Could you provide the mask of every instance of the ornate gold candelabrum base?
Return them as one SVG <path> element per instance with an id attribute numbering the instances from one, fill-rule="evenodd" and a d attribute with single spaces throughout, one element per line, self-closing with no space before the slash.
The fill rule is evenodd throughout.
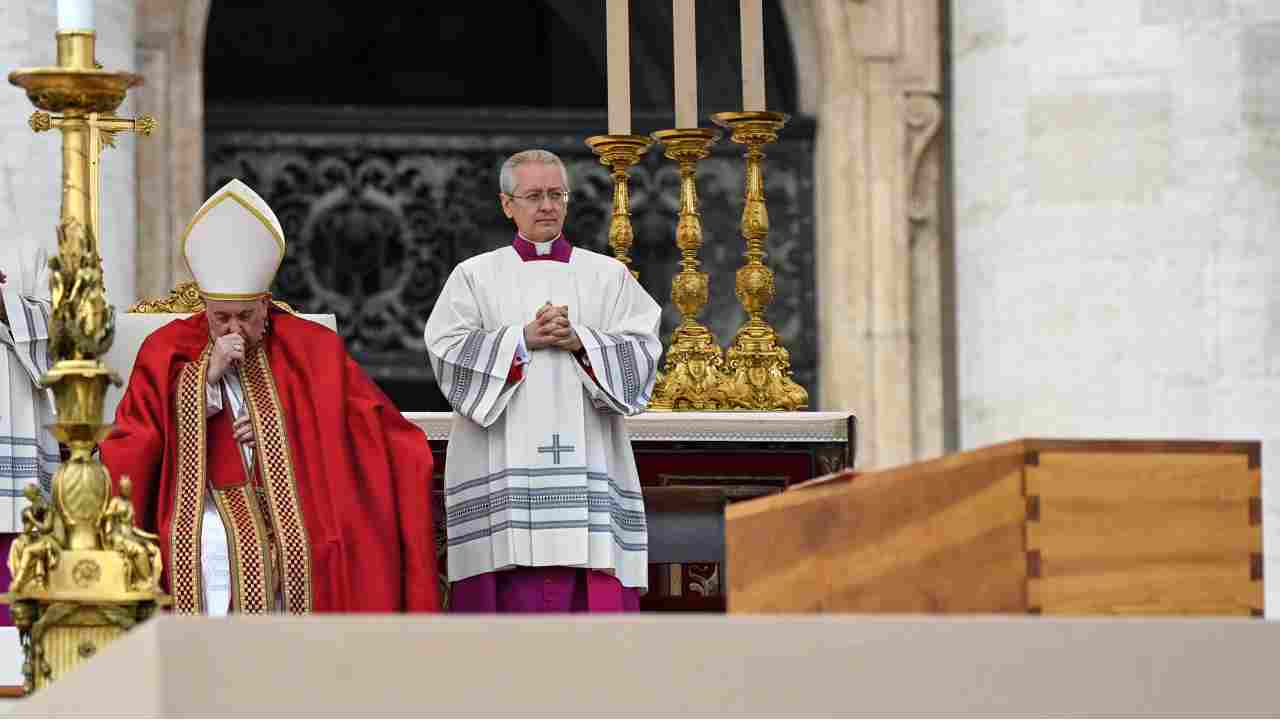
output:
<path id="1" fill-rule="evenodd" d="M 163 563 L 156 536 L 136 528 L 128 478 L 122 478 L 120 495 L 114 494 L 108 471 L 94 455 L 95 446 L 110 433 L 111 425 L 100 422 L 107 383 L 121 384 L 118 376 L 98 360 L 62 360 L 43 378 L 54 390 L 59 422 L 50 427 L 57 439 L 71 451 L 54 476 L 52 499 L 45 498 L 36 486 L 26 488 L 27 507 L 22 511 L 23 533 L 13 541 L 7 561 L 13 579 L 3 600 L 12 605 L 12 618 L 22 637 L 24 685 L 28 693 L 49 685 L 81 662 L 94 656 L 99 649 L 171 601 L 158 587 Z"/>
<path id="2" fill-rule="evenodd" d="M 634 240 L 634 234 L 630 220 L 628 168 L 636 163 L 652 143 L 646 136 L 632 135 L 600 135 L 588 138 L 585 142 L 600 158 L 600 163 L 610 168 L 614 184 L 613 207 L 609 233 L 609 244 L 615 255 L 638 278 L 638 272 L 631 268 L 631 259 L 628 254 Z"/>
<path id="3" fill-rule="evenodd" d="M 708 301 L 709 283 L 707 274 L 699 271 L 698 252 L 704 240 L 696 193 L 696 164 L 709 154 L 711 146 L 720 138 L 720 132 L 712 129 L 691 128 L 658 131 L 653 134 L 654 139 L 665 146 L 665 156 L 678 163 L 680 175 L 680 206 L 676 234 L 676 244 L 682 254 L 680 271 L 672 279 L 671 299 L 681 312 L 682 320 L 673 332 L 649 408 L 656 411 L 717 410 L 727 407 L 723 387 L 725 382 L 723 354 L 712 332 L 696 319 Z"/>
<path id="4" fill-rule="evenodd" d="M 727 378 L 723 386 L 727 407 L 734 409 L 766 411 L 804 409 L 808 403 L 808 392 L 792 380 L 789 354 L 764 316 L 775 295 L 774 275 L 763 262 L 769 226 L 765 197 L 762 166 L 762 146 L 776 141 L 778 132 L 789 118 L 783 113 L 751 111 L 713 114 L 713 121 L 730 131 L 732 140 L 746 146 L 745 202 L 740 228 L 746 244 L 745 263 L 736 273 L 736 296 L 749 317 L 737 332 L 726 354 Z"/>
<path id="5" fill-rule="evenodd" d="M 114 332 L 113 313 L 106 299 L 98 242 L 100 184 L 99 157 L 121 131 L 149 134 L 156 124 L 149 116 L 134 120 L 111 116 L 141 76 L 102 70 L 95 60 L 95 34 L 80 31 L 57 33 L 57 67 L 16 70 L 9 75 L 10 83 L 22 87 L 39 110 L 29 119 L 33 131 L 61 130 L 63 144 L 62 207 L 58 233 L 59 254 L 50 261 L 52 308 L 50 354 L 58 360 L 42 381 L 54 390 L 58 421 L 50 429 L 71 452 L 54 476 L 52 498 L 46 498 L 36 486 L 26 487 L 22 534 L 13 541 L 7 561 L 12 577 L 8 593 L 0 599 L 11 604 L 14 621 L 23 639 L 25 687 L 30 691 L 43 687 L 98 651 L 101 646 L 148 617 L 170 600 L 158 588 L 163 566 L 156 537 L 135 527 L 128 478 L 120 478 L 120 495 L 115 495 L 107 469 L 96 459 L 94 449 L 111 431 L 102 421 L 107 383 L 121 384 L 118 376 L 97 359 L 110 348 Z"/>

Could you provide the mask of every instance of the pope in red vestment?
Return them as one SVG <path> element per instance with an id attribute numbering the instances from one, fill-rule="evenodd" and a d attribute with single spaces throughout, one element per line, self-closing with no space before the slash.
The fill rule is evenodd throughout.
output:
<path id="1" fill-rule="evenodd" d="M 329 329 L 271 306 L 264 292 L 283 253 L 283 232 L 263 200 L 237 180 L 207 201 L 190 228 L 183 247 L 209 310 L 161 327 L 143 342 L 110 437 L 101 444 L 102 459 L 118 483 L 127 475 L 140 527 L 160 534 L 165 584 L 177 612 L 204 613 L 212 596 L 221 600 L 214 612 L 418 612 L 438 610 L 439 598 L 430 498 L 432 458 L 425 434 L 406 419 L 348 355 L 340 337 Z M 219 524 L 215 545 L 224 548 L 227 595 L 211 593 L 202 547 Z M 246 233 L 245 221 L 259 226 Z"/>

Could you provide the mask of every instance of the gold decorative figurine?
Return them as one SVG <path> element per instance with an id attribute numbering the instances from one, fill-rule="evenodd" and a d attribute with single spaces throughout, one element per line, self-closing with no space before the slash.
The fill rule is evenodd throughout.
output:
<path id="1" fill-rule="evenodd" d="M 671 298 L 683 316 L 666 351 L 663 370 L 656 384 L 649 410 L 716 410 L 725 408 L 723 354 L 712 332 L 696 318 L 708 300 L 709 286 L 707 274 L 699 271 L 698 253 L 703 241 L 696 191 L 696 163 L 709 155 L 710 147 L 721 137 L 718 130 L 692 128 L 657 131 L 652 136 L 666 147 L 665 156 L 679 164 L 681 201 L 676 232 L 676 244 L 682 254 L 680 271 L 672 280 Z"/>
<path id="2" fill-rule="evenodd" d="M 589 137 L 585 142 L 600 158 L 600 163 L 610 168 L 614 184 L 613 207 L 609 233 L 609 244 L 618 260 L 624 263 L 634 276 L 638 277 L 638 272 L 631 268 L 631 259 L 628 254 L 633 243 L 634 235 L 630 219 L 628 176 L 628 168 L 636 163 L 652 142 L 648 137 L 637 135 L 610 134 Z"/>
<path id="3" fill-rule="evenodd" d="M 39 109 L 29 122 L 35 132 L 59 129 L 63 139 L 62 210 L 57 230 L 59 254 L 50 261 L 52 313 L 50 351 L 56 362 L 42 381 L 54 390 L 58 421 L 50 429 L 70 453 L 53 478 L 52 498 L 47 498 L 34 486 L 27 488 L 23 533 L 13 544 L 7 561 L 13 578 L 4 600 L 12 605 L 12 616 L 23 638 L 25 686 L 29 693 L 50 683 L 169 601 L 157 588 L 162 569 L 157 537 L 135 528 L 127 478 L 120 478 L 121 495 L 114 495 L 107 469 L 95 458 L 95 447 L 111 430 L 103 421 L 103 404 L 108 382 L 120 385 L 120 378 L 98 359 L 112 344 L 115 317 L 106 299 L 98 240 L 100 193 L 98 163 L 102 149 L 114 145 L 115 133 L 131 130 L 148 135 L 156 123 L 149 117 L 132 120 L 112 116 L 130 88 L 141 83 L 140 76 L 102 70 L 95 60 L 95 34 L 86 30 L 57 33 L 57 67 L 16 70 L 9 77 Z"/>
<path id="4" fill-rule="evenodd" d="M 733 141 L 746 146 L 745 202 L 740 228 L 746 243 L 745 263 L 736 273 L 735 291 L 740 303 L 748 315 L 748 319 L 738 330 L 726 354 L 727 379 L 723 385 L 728 409 L 766 411 L 804 409 L 808 403 L 808 393 L 791 378 L 789 354 L 780 342 L 776 332 L 764 318 L 765 310 L 775 297 L 774 274 L 763 262 L 769 226 L 761 164 L 764 154 L 760 147 L 777 141 L 777 134 L 789 118 L 786 114 L 762 111 L 720 112 L 711 117 L 717 124 L 729 130 Z"/>

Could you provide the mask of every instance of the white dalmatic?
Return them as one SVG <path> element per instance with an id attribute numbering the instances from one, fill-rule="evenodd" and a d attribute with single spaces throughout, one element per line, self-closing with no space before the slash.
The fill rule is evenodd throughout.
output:
<path id="1" fill-rule="evenodd" d="M 661 310 L 620 261 L 576 247 L 568 261 L 524 261 L 511 246 L 471 258 L 455 267 L 435 305 L 424 332 L 430 361 L 441 389 L 455 411 L 444 477 L 449 576 L 451 581 L 517 566 L 565 566 L 597 569 L 615 574 L 625 587 L 647 588 L 647 529 L 640 484 L 623 417 L 643 411 L 652 393 L 661 349 L 658 332 Z M 568 351 L 552 348 L 530 351 L 519 382 L 506 382 L 525 327 L 545 303 L 569 306 L 569 317 L 585 349 L 591 372 Z"/>
<path id="2" fill-rule="evenodd" d="M 46 497 L 50 496 L 52 478 L 60 463 L 58 443 L 47 428 L 56 418 L 51 392 L 40 386 L 40 380 L 49 369 L 51 361 L 48 354 L 50 302 L 20 293 L 12 284 L 0 288 L 9 323 L 0 323 L 0 533 L 22 532 L 21 513 L 29 503 L 22 495 L 27 486 L 38 483 Z"/>

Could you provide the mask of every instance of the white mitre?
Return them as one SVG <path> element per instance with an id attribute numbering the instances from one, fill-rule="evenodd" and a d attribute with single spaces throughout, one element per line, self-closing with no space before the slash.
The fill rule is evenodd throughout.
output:
<path id="1" fill-rule="evenodd" d="M 249 300 L 266 296 L 285 253 L 285 242 L 282 227 L 273 211 L 259 195 L 238 179 L 233 179 L 212 195 L 195 214 L 182 237 L 183 252 L 191 272 L 203 297 L 216 300 Z"/>

